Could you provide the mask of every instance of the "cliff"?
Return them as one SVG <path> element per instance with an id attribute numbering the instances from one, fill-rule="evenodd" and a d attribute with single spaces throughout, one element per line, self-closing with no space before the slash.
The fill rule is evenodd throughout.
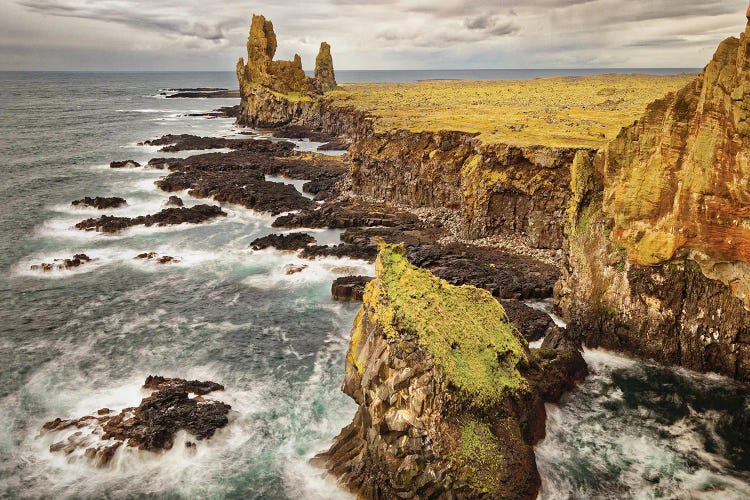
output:
<path id="1" fill-rule="evenodd" d="M 485 144 L 472 134 L 448 131 L 415 133 L 406 131 L 372 135 L 355 143 L 349 153 L 352 164 L 352 188 L 355 193 L 374 199 L 416 207 L 453 210 L 461 224 L 456 230 L 459 236 L 471 239 L 497 235 L 513 237 L 533 248 L 558 249 L 562 247 L 565 208 L 570 197 L 568 186 L 570 175 L 569 167 L 577 150 L 573 148 L 554 148 L 542 146 L 519 147 L 502 144 Z"/>
<path id="2" fill-rule="evenodd" d="M 699 78 L 684 87 L 649 105 L 643 117 L 602 149 L 591 162 L 581 156 L 574 167 L 573 200 L 570 210 L 568 270 L 564 281 L 558 287 L 558 299 L 573 328 L 579 329 L 589 343 L 623 350 L 702 371 L 712 371 L 747 381 L 750 377 L 750 191 L 747 184 L 750 180 L 750 97 L 749 28 L 738 38 L 724 40 Z"/>
<path id="3" fill-rule="evenodd" d="M 382 244 L 376 264 L 376 279 L 367 284 L 363 304 L 352 331 L 343 390 L 360 405 L 353 422 L 340 433 L 330 450 L 316 459 L 338 477 L 343 485 L 365 498 L 436 498 L 447 494 L 454 498 L 535 498 L 540 484 L 532 446 L 544 433 L 544 401 L 556 399 L 586 372 L 579 352 L 530 351 L 525 340 L 510 324 L 501 305 L 488 292 L 469 286 L 454 286 L 407 262 L 405 247 Z"/>

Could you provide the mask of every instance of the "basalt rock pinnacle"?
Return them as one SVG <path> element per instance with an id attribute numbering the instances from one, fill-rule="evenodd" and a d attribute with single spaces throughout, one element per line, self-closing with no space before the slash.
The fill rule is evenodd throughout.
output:
<path id="1" fill-rule="evenodd" d="M 272 22 L 261 15 L 254 15 L 252 21 L 247 44 L 247 63 L 242 57 L 237 63 L 237 73 L 241 94 L 243 101 L 252 92 L 253 88 L 260 87 L 282 94 L 298 93 L 304 95 L 322 93 L 336 88 L 330 46 L 324 42 L 321 47 L 316 63 L 315 79 L 307 77 L 302 67 L 301 57 L 297 54 L 292 61 L 274 61 L 277 47 L 277 39 Z"/>
<path id="2" fill-rule="evenodd" d="M 330 450 L 313 460 L 336 476 L 342 485 L 366 499 L 471 498 L 536 498 L 540 483 L 532 446 L 544 433 L 544 402 L 556 399 L 587 371 L 580 353 L 549 350 L 531 351 L 520 333 L 510 324 L 501 305 L 488 292 L 469 286 L 454 286 L 407 262 L 405 246 L 381 244 L 376 266 L 376 278 L 366 286 L 362 307 L 354 325 L 346 363 L 346 375 L 342 390 L 360 405 L 353 422 L 340 433 Z"/>

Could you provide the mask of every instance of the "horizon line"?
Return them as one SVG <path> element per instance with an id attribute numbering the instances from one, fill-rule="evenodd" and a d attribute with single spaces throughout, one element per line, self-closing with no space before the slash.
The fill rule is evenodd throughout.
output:
<path id="1" fill-rule="evenodd" d="M 659 66 L 647 67 L 577 67 L 555 68 L 451 68 L 445 69 L 441 68 L 423 69 L 336 69 L 335 72 L 367 72 L 424 71 L 568 71 L 607 70 L 700 70 L 704 67 L 663 67 Z M 0 73 L 121 73 L 235 73 L 235 70 L 113 70 L 67 70 L 45 69 L 0 69 Z M 314 70 L 304 70 L 310 73 Z"/>

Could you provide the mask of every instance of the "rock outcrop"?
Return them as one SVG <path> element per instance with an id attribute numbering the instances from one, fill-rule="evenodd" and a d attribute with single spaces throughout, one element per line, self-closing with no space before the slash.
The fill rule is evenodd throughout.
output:
<path id="1" fill-rule="evenodd" d="M 83 207 L 85 206 L 95 208 L 100 210 L 114 208 L 119 208 L 127 203 L 125 199 L 120 197 L 89 197 L 87 196 L 82 199 L 76 200 L 71 203 L 74 206 L 79 206 Z"/>
<path id="2" fill-rule="evenodd" d="M 202 204 L 190 207 L 166 208 L 157 213 L 143 216 L 131 217 L 102 216 L 98 218 L 90 218 L 75 224 L 76 229 L 90 231 L 109 233 L 117 232 L 133 226 L 143 225 L 147 227 L 156 226 L 178 225 L 185 223 L 198 224 L 214 218 L 228 215 L 219 206 Z"/>
<path id="3" fill-rule="evenodd" d="M 540 482 L 532 446 L 544 433 L 544 401 L 550 396 L 558 396 L 586 372 L 580 353 L 530 352 L 525 340 L 510 324 L 500 304 L 488 292 L 467 286 L 457 287 L 407 263 L 405 247 L 383 244 L 376 265 L 376 279 L 367 284 L 363 305 L 355 322 L 346 363 L 346 377 L 342 389 L 360 405 L 353 422 L 340 433 L 331 449 L 313 461 L 328 468 L 343 485 L 364 498 L 536 498 Z M 547 371 L 557 376 L 544 377 Z"/>
<path id="4" fill-rule="evenodd" d="M 557 299 L 563 312 L 587 343 L 625 351 L 701 371 L 712 371 L 750 382 L 750 169 L 750 26 L 740 38 L 730 38 L 721 43 L 712 60 L 696 80 L 679 91 L 651 104 L 642 119 L 624 130 L 592 159 L 580 154 L 573 168 L 573 198 L 569 213 L 569 259 L 566 279 L 558 286 Z"/>
<path id="5" fill-rule="evenodd" d="M 323 93 L 333 90 L 337 88 L 330 45 L 326 42 L 322 42 L 316 59 L 315 72 L 315 87 L 318 92 Z"/>
<path id="6" fill-rule="evenodd" d="M 238 62 L 237 70 L 241 99 L 245 99 L 253 93 L 254 89 L 261 88 L 283 95 L 294 93 L 304 95 L 327 92 L 336 88 L 333 64 L 329 45 L 323 42 L 316 60 L 315 79 L 307 77 L 302 67 L 301 57 L 295 53 L 293 61 L 275 61 L 274 57 L 277 49 L 277 39 L 272 22 L 259 15 L 253 15 L 247 45 L 247 64 L 242 57 Z"/>
<path id="7" fill-rule="evenodd" d="M 74 459 L 81 455 L 91 460 L 100 467 L 110 463 L 118 449 L 124 446 L 155 452 L 167 450 L 173 447 L 176 433 L 180 430 L 185 430 L 196 440 L 210 439 L 217 430 L 227 425 L 230 405 L 203 397 L 207 394 L 225 389 L 222 385 L 212 382 L 190 381 L 149 375 L 142 388 L 152 390 L 151 395 L 143 399 L 138 407 L 128 407 L 118 413 L 106 408 L 99 409 L 97 414 L 74 419 L 56 419 L 43 425 L 44 432 L 62 435 L 62 439 L 51 444 L 49 450 L 54 453 L 62 453 Z M 187 441 L 186 446 L 195 447 L 194 443 Z"/>
<path id="8" fill-rule="evenodd" d="M 72 258 L 56 259 L 51 263 L 44 263 L 32 265 L 31 264 L 30 269 L 36 271 L 40 271 L 50 272 L 56 270 L 68 270 L 79 267 L 94 260 L 85 254 L 75 254 Z"/>

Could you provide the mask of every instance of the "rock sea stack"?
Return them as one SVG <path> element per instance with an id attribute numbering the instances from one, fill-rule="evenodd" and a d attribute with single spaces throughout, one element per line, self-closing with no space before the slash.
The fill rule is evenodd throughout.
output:
<path id="1" fill-rule="evenodd" d="M 241 96 L 245 97 L 251 93 L 255 87 L 262 87 L 281 94 L 297 93 L 304 95 L 309 94 L 322 93 L 336 88 L 332 58 L 330 52 L 330 46 L 325 42 L 321 44 L 320 51 L 316 61 L 315 78 L 308 78 L 304 73 L 300 56 L 295 54 L 293 61 L 274 61 L 277 45 L 277 39 L 272 22 L 259 15 L 253 15 L 247 45 L 247 63 L 241 57 L 237 65 L 237 73 Z"/>
<path id="2" fill-rule="evenodd" d="M 346 376 L 342 389 L 360 405 L 352 423 L 341 432 L 330 449 L 313 460 L 336 476 L 341 484 L 363 498 L 536 498 L 540 483 L 532 446 L 544 433 L 544 402 L 568 389 L 587 372 L 579 352 L 530 351 L 525 340 L 509 322 L 501 306 L 488 292 L 469 286 L 454 286 L 408 263 L 404 246 L 382 244 L 376 264 L 376 278 L 367 285 L 362 307 L 353 327 L 346 365 Z"/>

